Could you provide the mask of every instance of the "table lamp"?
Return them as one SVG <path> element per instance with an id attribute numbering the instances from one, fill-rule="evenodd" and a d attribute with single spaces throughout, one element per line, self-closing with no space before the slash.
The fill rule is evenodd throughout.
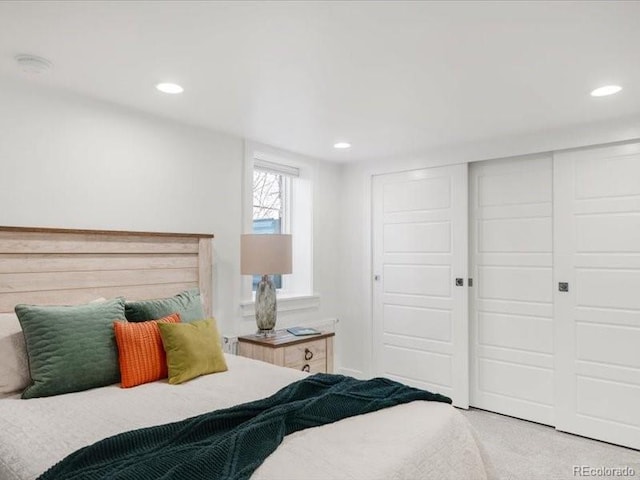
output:
<path id="1" fill-rule="evenodd" d="M 262 275 L 261 279 L 257 286 L 255 297 L 255 311 L 258 334 L 266 336 L 273 333 L 277 317 L 276 288 L 270 276 L 276 274 L 292 274 L 292 242 L 291 235 L 285 234 L 242 234 L 241 239 L 241 275 Z"/>

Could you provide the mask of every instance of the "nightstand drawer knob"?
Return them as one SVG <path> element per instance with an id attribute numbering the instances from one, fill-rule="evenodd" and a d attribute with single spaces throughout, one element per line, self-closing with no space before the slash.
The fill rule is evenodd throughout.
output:
<path id="1" fill-rule="evenodd" d="M 311 360 L 313 357 L 313 352 L 307 348 L 305 348 L 305 354 L 304 356 L 305 360 Z"/>
<path id="2" fill-rule="evenodd" d="M 310 372 L 310 366 L 309 364 L 305 364 L 302 368 L 302 371 L 306 372 Z"/>

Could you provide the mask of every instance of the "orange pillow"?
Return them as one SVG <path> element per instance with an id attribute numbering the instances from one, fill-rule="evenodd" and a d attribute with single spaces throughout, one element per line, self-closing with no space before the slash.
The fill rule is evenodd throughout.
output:
<path id="1" fill-rule="evenodd" d="M 121 377 L 121 388 L 127 388 L 155 381 L 167 377 L 168 373 L 165 352 L 157 323 L 180 323 L 180 315 L 176 313 L 160 319 L 143 322 L 126 322 L 118 321 L 114 322 L 114 330 L 119 352 L 119 361 Z"/>

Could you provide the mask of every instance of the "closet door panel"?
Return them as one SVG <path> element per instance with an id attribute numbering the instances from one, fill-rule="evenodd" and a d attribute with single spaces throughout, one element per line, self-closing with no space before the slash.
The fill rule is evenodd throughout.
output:
<path id="1" fill-rule="evenodd" d="M 512 314 L 481 312 L 477 321 L 484 326 L 478 333 L 478 343 L 485 345 L 490 345 L 507 348 L 512 347 L 521 350 L 553 354 L 553 331 L 551 323 L 547 319 L 533 316 L 521 316 Z"/>
<path id="2" fill-rule="evenodd" d="M 471 374 L 471 405 L 485 409 L 552 425 L 554 390 L 553 362 L 552 177 L 552 161 L 549 155 L 525 158 L 482 162 L 470 166 L 470 253 L 472 273 L 475 283 L 470 290 Z"/>
<path id="3" fill-rule="evenodd" d="M 548 234 L 552 227 L 552 219 L 548 217 L 540 218 L 520 218 L 498 219 L 483 222 L 479 228 L 478 250 L 487 253 L 497 252 L 501 253 L 514 252 L 547 253 L 552 250 L 552 240 Z"/>
<path id="4" fill-rule="evenodd" d="M 480 375 L 484 377 L 483 390 L 506 398 L 502 399 L 524 398 L 538 403 L 549 404 L 553 403 L 553 377 L 548 374 L 547 369 L 537 367 L 517 365 L 512 362 L 503 362 L 485 359 L 480 359 L 479 364 Z"/>
<path id="5" fill-rule="evenodd" d="M 552 294 L 551 290 L 552 272 L 550 267 L 512 266 L 494 266 L 485 265 L 477 267 L 478 291 L 479 297 L 483 299 L 511 302 L 522 301 L 520 302 L 543 303 L 548 304 L 552 302 Z"/>
<path id="6" fill-rule="evenodd" d="M 412 385 L 451 396 L 456 406 L 468 408 L 468 329 L 466 280 L 467 274 L 467 165 L 455 165 L 377 176 L 373 178 L 372 189 L 373 229 L 372 233 L 374 278 L 373 287 L 373 348 L 375 373 Z M 456 278 L 463 278 L 466 286 L 456 286 Z"/>
<path id="7" fill-rule="evenodd" d="M 593 148 L 554 155 L 555 229 L 554 253 L 555 269 L 556 340 L 558 347 L 556 351 L 556 424 L 558 429 L 640 449 L 640 323 L 640 144 L 627 144 Z M 557 282 L 568 282 L 569 292 L 560 292 Z"/>

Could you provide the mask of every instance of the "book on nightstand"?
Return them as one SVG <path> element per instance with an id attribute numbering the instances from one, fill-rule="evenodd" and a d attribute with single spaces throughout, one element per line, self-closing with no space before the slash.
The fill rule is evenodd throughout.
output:
<path id="1" fill-rule="evenodd" d="M 318 335 L 322 333 L 314 328 L 308 327 L 292 327 L 287 329 L 287 331 L 293 335 L 297 336 Z"/>

